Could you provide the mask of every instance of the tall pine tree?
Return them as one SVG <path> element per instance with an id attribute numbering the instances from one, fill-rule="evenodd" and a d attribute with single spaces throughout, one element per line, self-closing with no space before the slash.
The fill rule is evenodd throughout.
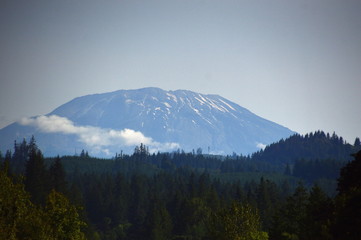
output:
<path id="1" fill-rule="evenodd" d="M 49 169 L 51 184 L 50 188 L 51 188 L 58 192 L 65 193 L 66 193 L 67 189 L 67 183 L 65 179 L 66 176 L 64 168 L 61 162 L 61 160 L 59 156 L 57 156 L 53 163 L 50 167 Z"/>
<path id="2" fill-rule="evenodd" d="M 44 205 L 46 197 L 49 191 L 49 187 L 48 183 L 49 181 L 49 177 L 48 172 L 45 165 L 43 156 L 41 152 L 37 147 L 37 146 L 35 141 L 33 137 L 29 145 L 29 155 L 28 159 L 26 163 L 25 176 L 25 190 L 29 192 L 31 196 L 31 200 L 36 204 L 40 204 Z"/>

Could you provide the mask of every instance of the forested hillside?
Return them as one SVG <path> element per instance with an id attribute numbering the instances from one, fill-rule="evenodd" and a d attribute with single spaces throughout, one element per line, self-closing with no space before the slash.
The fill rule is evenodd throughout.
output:
<path id="1" fill-rule="evenodd" d="M 34 138 L 27 142 L 15 143 L 13 152 L 9 151 L 0 156 L 1 167 L 0 196 L 0 239 L 105 239 L 302 239 L 359 239 L 361 226 L 361 214 L 360 210 L 361 186 L 359 179 L 361 172 L 361 152 L 353 156 L 349 155 L 361 150 L 359 138 L 353 146 L 346 143 L 338 136 L 317 132 L 304 136 L 296 135 L 267 147 L 263 150 L 250 156 L 215 156 L 202 154 L 201 148 L 189 153 L 181 151 L 166 153 L 150 154 L 144 144 L 136 147 L 132 155 L 118 154 L 111 159 L 100 159 L 91 157 L 84 149 L 79 156 L 65 156 L 53 158 L 44 158 Z"/>

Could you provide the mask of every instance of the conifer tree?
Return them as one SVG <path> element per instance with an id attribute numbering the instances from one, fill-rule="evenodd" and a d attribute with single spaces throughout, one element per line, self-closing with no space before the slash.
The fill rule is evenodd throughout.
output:
<path id="1" fill-rule="evenodd" d="M 29 158 L 26 163 L 25 176 L 25 190 L 29 192 L 31 196 L 31 200 L 36 204 L 45 204 L 45 198 L 49 191 L 49 177 L 48 172 L 45 165 L 43 156 L 41 152 L 37 147 L 33 138 L 29 145 Z"/>
<path id="2" fill-rule="evenodd" d="M 19 239 L 41 239 L 39 240 L 51 239 L 47 232 L 48 227 L 47 222 L 43 220 L 44 216 L 43 212 L 34 205 L 30 200 L 29 194 L 24 190 L 24 186 L 19 183 L 13 183 L 12 179 L 4 171 L 0 171 L 0 239 L 16 240 Z"/>
<path id="3" fill-rule="evenodd" d="M 309 197 L 307 191 L 304 186 L 300 183 L 292 196 L 288 197 L 285 204 L 274 218 L 273 225 L 270 233 L 271 239 L 308 239 L 304 237 L 305 233 L 305 227 L 307 219 L 307 206 Z"/>
<path id="4" fill-rule="evenodd" d="M 30 202 L 30 195 L 25 191 L 23 183 L 14 183 L 12 179 L 8 176 L 5 171 L 0 170 L 0 239 L 14 240 L 23 239 L 52 240 L 64 239 L 79 240 L 85 239 L 81 230 L 85 224 L 81 221 L 76 208 L 70 204 L 66 197 L 61 194 L 54 191 L 49 194 L 45 209 Z"/>
<path id="5" fill-rule="evenodd" d="M 169 213 L 164 205 L 160 200 L 154 199 L 152 201 L 152 205 L 149 212 L 146 222 L 147 228 L 147 239 L 154 240 L 167 240 L 171 238 L 172 228 L 172 221 L 170 216 Z"/>
<path id="6" fill-rule="evenodd" d="M 21 144 L 18 144 L 15 140 L 14 145 L 14 152 L 12 157 L 11 166 L 13 172 L 19 174 L 24 174 L 25 168 L 26 163 L 29 155 L 29 146 L 24 138 Z M 33 137 L 32 139 L 35 141 Z"/>
<path id="7" fill-rule="evenodd" d="M 333 211 L 333 207 L 332 202 L 322 190 L 318 185 L 314 185 L 311 190 L 309 196 L 308 202 L 306 205 L 306 217 L 304 235 L 304 239 L 310 239 L 327 240 L 332 239 L 330 228 Z"/>
<path id="8" fill-rule="evenodd" d="M 208 224 L 208 235 L 209 239 L 214 240 L 267 240 L 269 235 L 265 232 L 261 231 L 261 225 L 260 218 L 256 209 L 247 204 L 233 203 L 231 207 L 223 209 L 219 211 L 212 215 Z"/>
<path id="9" fill-rule="evenodd" d="M 77 210 L 75 206 L 71 205 L 68 199 L 62 194 L 52 190 L 47 198 L 46 205 L 45 209 L 47 218 L 50 224 L 51 234 L 54 239 L 62 239 L 81 240 L 85 239 L 84 233 L 82 231 L 82 227 L 87 225 L 81 220 Z"/>
<path id="10" fill-rule="evenodd" d="M 11 175 L 10 163 L 11 161 L 11 153 L 8 149 L 8 151 L 6 151 L 5 158 L 4 157 L 3 159 L 1 155 L 0 160 L 1 158 L 0 162 L 1 165 L 0 170 L 4 171 L 7 175 Z"/>
<path id="11" fill-rule="evenodd" d="M 354 147 L 360 147 L 361 145 L 360 138 L 357 137 L 355 140 L 354 145 Z"/>
<path id="12" fill-rule="evenodd" d="M 336 198 L 336 217 L 335 224 L 333 227 L 333 231 L 335 235 L 335 240 L 347 239 L 354 240 L 358 239 L 361 235 L 361 182 L 360 178 L 361 172 L 361 150 L 357 154 L 353 154 L 355 159 L 342 168 L 340 173 L 340 177 L 338 180 L 338 190 L 339 192 Z"/>
<path id="13" fill-rule="evenodd" d="M 61 162 L 61 160 L 59 156 L 57 156 L 53 163 L 50 167 L 49 170 L 51 182 L 51 184 L 50 188 L 51 188 L 58 192 L 65 193 L 66 193 L 67 189 L 67 183 L 65 179 L 66 176 L 64 168 Z"/>

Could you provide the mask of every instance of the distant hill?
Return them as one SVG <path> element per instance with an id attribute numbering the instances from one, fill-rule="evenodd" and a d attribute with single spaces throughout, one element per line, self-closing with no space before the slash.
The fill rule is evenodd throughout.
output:
<path id="1" fill-rule="evenodd" d="M 296 160 L 318 160 L 329 159 L 345 161 L 351 160 L 354 158 L 350 155 L 355 153 L 361 149 L 361 145 L 355 146 L 345 142 L 343 138 L 338 136 L 334 133 L 331 135 L 322 131 L 316 131 L 316 132 L 303 135 L 296 134 L 287 138 L 271 144 L 264 149 L 253 154 L 251 159 L 255 160 L 269 162 L 275 164 L 294 164 Z"/>
<path id="2" fill-rule="evenodd" d="M 111 156 L 122 151 L 131 153 L 136 145 L 142 142 L 148 146 L 151 151 L 172 151 L 178 149 L 189 151 L 202 149 L 203 153 L 226 154 L 249 154 L 283 138 L 286 138 L 295 133 L 287 128 L 260 117 L 235 103 L 217 95 L 210 95 L 197 93 L 185 90 L 167 91 L 157 88 L 145 88 L 134 90 L 121 90 L 108 93 L 89 95 L 76 98 L 69 102 L 64 104 L 45 116 L 32 117 L 12 124 L 0 130 L 0 142 L 1 150 L 12 149 L 14 140 L 20 141 L 34 135 L 39 146 L 45 155 L 70 154 L 78 153 L 83 149 L 87 149 L 92 156 Z"/>

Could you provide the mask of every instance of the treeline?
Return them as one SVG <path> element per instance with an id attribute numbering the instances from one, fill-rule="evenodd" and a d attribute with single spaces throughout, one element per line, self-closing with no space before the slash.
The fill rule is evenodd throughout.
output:
<path id="1" fill-rule="evenodd" d="M 42 155 L 33 138 L 30 142 L 14 143 L 14 154 L 9 151 L 2 157 L 0 153 L 1 171 L 0 201 L 7 204 L 0 205 L 0 239 L 103 239 L 282 239 L 359 239 L 361 226 L 361 182 L 359 177 L 361 172 L 361 153 L 355 155 L 355 159 L 348 163 L 335 158 L 317 160 L 315 159 L 295 158 L 295 162 L 283 164 L 278 173 L 274 174 L 275 170 L 270 163 L 259 159 L 254 162 L 252 157 L 230 156 L 223 158 L 194 153 L 186 153 L 182 152 L 150 154 L 144 145 L 137 147 L 132 155 L 118 155 L 111 160 L 91 158 L 84 150 L 80 156 L 66 156 L 46 159 Z M 337 194 L 333 196 L 329 195 L 319 185 L 307 186 L 316 182 L 317 169 L 324 169 L 323 178 L 330 178 L 337 183 Z M 281 176 L 279 180 L 268 176 Z M 312 174 L 304 175 L 312 168 Z M 357 148 L 356 144 L 348 150 Z"/>
<path id="2" fill-rule="evenodd" d="M 180 150 L 170 153 L 157 153 L 149 154 L 146 147 L 142 145 L 136 148 L 133 155 L 117 154 L 112 160 L 106 161 L 90 157 L 84 150 L 79 157 L 69 156 L 65 156 L 61 158 L 67 172 L 79 171 L 93 173 L 117 173 L 121 172 L 125 175 L 131 174 L 135 171 L 150 176 L 160 170 L 170 171 L 179 168 L 190 168 L 199 171 L 208 171 L 212 176 L 225 181 L 231 181 L 239 179 L 243 182 L 247 181 L 256 180 L 263 176 L 278 183 L 287 180 L 294 191 L 297 181 L 303 181 L 308 189 L 316 182 L 328 195 L 333 196 L 336 194 L 336 181 L 340 170 L 348 161 L 352 160 L 350 154 L 361 150 L 360 140 L 357 137 L 354 145 L 349 144 L 335 134 L 326 134 L 320 131 L 302 136 L 297 134 L 286 139 L 270 145 L 264 149 L 249 156 L 238 155 L 234 154 L 230 156 L 218 156 L 202 154 L 200 149 L 189 153 Z"/>
<path id="3" fill-rule="evenodd" d="M 264 150 L 252 154 L 252 159 L 262 161 L 271 162 L 275 164 L 292 164 L 297 160 L 301 159 L 314 160 L 319 159 L 352 160 L 350 154 L 361 149 L 360 139 L 356 138 L 353 145 L 346 143 L 344 139 L 338 136 L 334 133 L 331 135 L 322 131 L 316 131 L 316 132 L 303 135 L 296 134 L 284 140 L 283 139 L 266 147 Z"/>
<path id="4" fill-rule="evenodd" d="M 219 156 L 203 154 L 201 149 L 188 153 L 180 150 L 169 153 L 157 153 L 149 154 L 147 148 L 143 145 L 137 147 L 132 155 L 120 154 L 116 154 L 113 158 L 106 161 L 89 156 L 88 152 L 83 150 L 79 156 L 65 156 L 61 157 L 67 172 L 71 172 L 78 168 L 77 170 L 83 172 L 116 172 L 134 169 L 135 164 L 139 167 L 139 162 L 148 164 L 147 168 L 168 169 L 172 169 L 182 167 L 189 167 L 193 169 L 204 169 L 226 173 L 253 172 L 275 172 L 290 175 L 303 176 L 302 171 L 313 172 L 309 169 L 316 165 L 321 161 L 320 168 L 326 167 L 334 173 L 339 171 L 341 165 L 343 165 L 348 161 L 352 160 L 351 154 L 361 150 L 360 138 L 356 138 L 354 145 L 349 144 L 335 134 L 326 134 L 322 131 L 318 131 L 304 136 L 296 134 L 286 139 L 273 144 L 260 151 L 248 156 L 244 156 L 235 154 L 228 156 Z M 13 156 L 13 170 L 18 173 L 23 173 L 27 151 L 27 144 L 25 139 L 20 143 L 15 142 L 14 147 L 14 152 L 9 154 Z M 335 179 L 337 176 L 329 174 L 320 174 Z M 307 181 L 317 178 L 317 176 L 307 176 Z M 51 159 L 44 159 L 48 163 L 54 161 Z"/>

